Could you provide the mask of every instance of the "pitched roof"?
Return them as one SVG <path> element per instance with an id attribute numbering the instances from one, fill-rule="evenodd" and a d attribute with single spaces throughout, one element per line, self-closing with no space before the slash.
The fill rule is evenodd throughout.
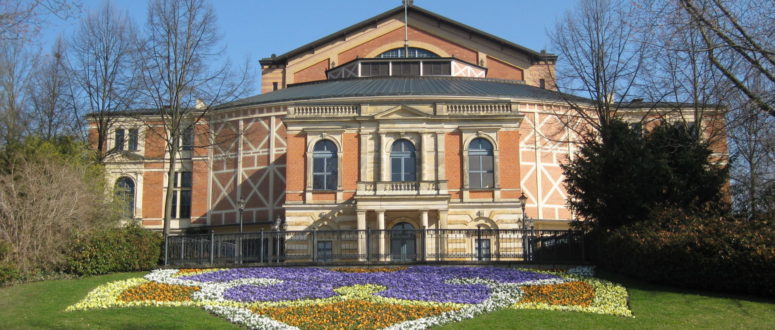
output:
<path id="1" fill-rule="evenodd" d="M 587 100 L 581 98 L 508 80 L 455 77 L 371 77 L 336 80 L 328 80 L 292 85 L 287 88 L 234 101 L 218 106 L 219 109 L 241 106 L 307 100 L 319 100 L 331 98 L 388 96 L 433 96 L 448 97 L 452 96 L 475 97 L 499 97 L 529 99 L 545 101 L 562 101 L 570 99 L 580 103 Z"/>
<path id="2" fill-rule="evenodd" d="M 392 16 L 403 12 L 404 6 L 400 6 L 373 17 L 360 22 L 324 37 L 304 45 L 280 55 L 261 59 L 260 61 L 261 65 L 284 64 L 291 58 L 308 51 L 313 50 L 318 47 L 341 38 L 345 37 L 349 34 L 388 18 Z M 424 9 L 414 5 L 409 6 L 410 11 L 462 29 L 486 39 L 489 39 L 504 46 L 527 54 L 537 60 L 556 60 L 557 56 L 553 54 L 539 52 L 501 38 L 467 25 Z"/>

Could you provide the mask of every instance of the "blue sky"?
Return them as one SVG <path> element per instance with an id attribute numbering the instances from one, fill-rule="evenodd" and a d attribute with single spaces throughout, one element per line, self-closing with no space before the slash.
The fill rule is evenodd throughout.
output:
<path id="1" fill-rule="evenodd" d="M 313 0 L 212 0 L 218 19 L 218 28 L 227 49 L 226 54 L 234 63 L 243 63 L 247 57 L 259 75 L 257 60 L 275 53 L 280 54 L 400 5 L 401 0 L 335 0 L 329 1 Z M 414 0 L 415 5 L 535 50 L 551 49 L 547 34 L 558 17 L 576 4 L 575 0 Z M 42 46 L 46 47 L 60 34 L 69 35 L 77 24 L 77 18 L 66 21 L 50 20 L 41 37 Z M 128 11 L 133 20 L 140 26 L 144 25 L 146 12 L 146 0 L 112 0 L 117 8 Z M 104 0 L 82 0 L 84 13 L 100 7 Z"/>

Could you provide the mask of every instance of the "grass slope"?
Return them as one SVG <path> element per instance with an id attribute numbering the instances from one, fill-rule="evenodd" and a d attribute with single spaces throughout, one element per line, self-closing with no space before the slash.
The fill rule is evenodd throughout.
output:
<path id="1" fill-rule="evenodd" d="M 625 285 L 630 296 L 630 307 L 635 317 L 630 318 L 575 312 L 566 312 L 531 310 L 502 310 L 458 323 L 446 325 L 444 329 L 580 329 L 685 329 L 689 328 L 712 329 L 771 329 L 775 328 L 775 300 L 767 300 L 754 297 L 726 295 L 703 292 L 689 291 L 662 286 L 649 284 L 610 274 L 602 274 L 598 277 Z"/>
<path id="2" fill-rule="evenodd" d="M 502 310 L 459 323 L 447 325 L 449 329 L 581 328 L 773 328 L 775 324 L 775 301 L 744 297 L 724 296 L 705 293 L 687 292 L 661 286 L 657 286 L 608 275 L 607 279 L 624 284 L 628 289 L 631 296 L 631 307 L 636 317 L 628 318 L 572 312 L 521 310 Z M 146 273 L 123 273 L 72 280 L 61 280 L 32 283 L 0 289 L 0 329 L 47 329 L 54 328 L 77 329 L 130 329 L 143 328 L 166 329 L 229 329 L 235 326 L 196 307 L 148 307 L 69 312 L 63 312 L 66 307 L 80 300 L 91 290 L 101 284 L 112 281 L 141 276 Z"/>
<path id="3" fill-rule="evenodd" d="M 151 329 L 237 329 L 234 325 L 223 319 L 211 315 L 202 309 L 195 307 L 147 307 L 65 312 L 64 309 L 82 299 L 90 291 L 101 284 L 113 281 L 142 276 L 147 273 L 122 273 L 102 276 L 89 277 L 75 280 L 57 280 L 31 283 L 0 289 L 0 328 L 5 329 L 136 329 L 140 328 Z"/>

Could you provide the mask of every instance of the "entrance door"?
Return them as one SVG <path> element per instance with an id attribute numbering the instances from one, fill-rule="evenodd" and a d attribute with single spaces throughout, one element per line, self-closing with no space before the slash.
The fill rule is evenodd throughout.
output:
<path id="1" fill-rule="evenodd" d="M 391 261 L 416 261 L 416 241 L 414 228 L 411 224 L 403 222 L 394 226 L 391 231 L 391 239 L 390 243 L 391 253 Z"/>
<path id="2" fill-rule="evenodd" d="M 490 261 L 491 250 L 490 243 L 490 239 L 475 239 L 475 256 L 476 260 L 481 261 Z"/>

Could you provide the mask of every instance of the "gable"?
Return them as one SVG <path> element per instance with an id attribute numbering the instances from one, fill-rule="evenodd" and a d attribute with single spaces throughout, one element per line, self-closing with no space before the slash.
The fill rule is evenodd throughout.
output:
<path id="1" fill-rule="evenodd" d="M 424 119 L 431 116 L 432 114 L 427 113 L 415 108 L 405 105 L 401 105 L 396 107 L 388 109 L 374 115 L 374 119 L 380 120 L 401 119 Z"/>
<path id="2" fill-rule="evenodd" d="M 281 55 L 261 60 L 263 70 L 262 92 L 272 91 L 273 82 L 280 83 L 283 88 L 289 85 L 326 79 L 325 71 L 344 65 L 358 58 L 373 58 L 386 51 L 404 46 L 404 33 L 403 6 L 391 10 Z M 503 78 L 526 81 L 536 86 L 539 75 L 527 70 L 535 70 L 539 63 L 553 62 L 557 56 L 544 53 L 540 53 L 488 34 L 471 27 L 412 5 L 409 12 L 409 46 L 424 49 L 443 57 L 451 57 L 489 69 L 487 78 Z M 540 70 L 546 70 L 545 64 Z"/>

